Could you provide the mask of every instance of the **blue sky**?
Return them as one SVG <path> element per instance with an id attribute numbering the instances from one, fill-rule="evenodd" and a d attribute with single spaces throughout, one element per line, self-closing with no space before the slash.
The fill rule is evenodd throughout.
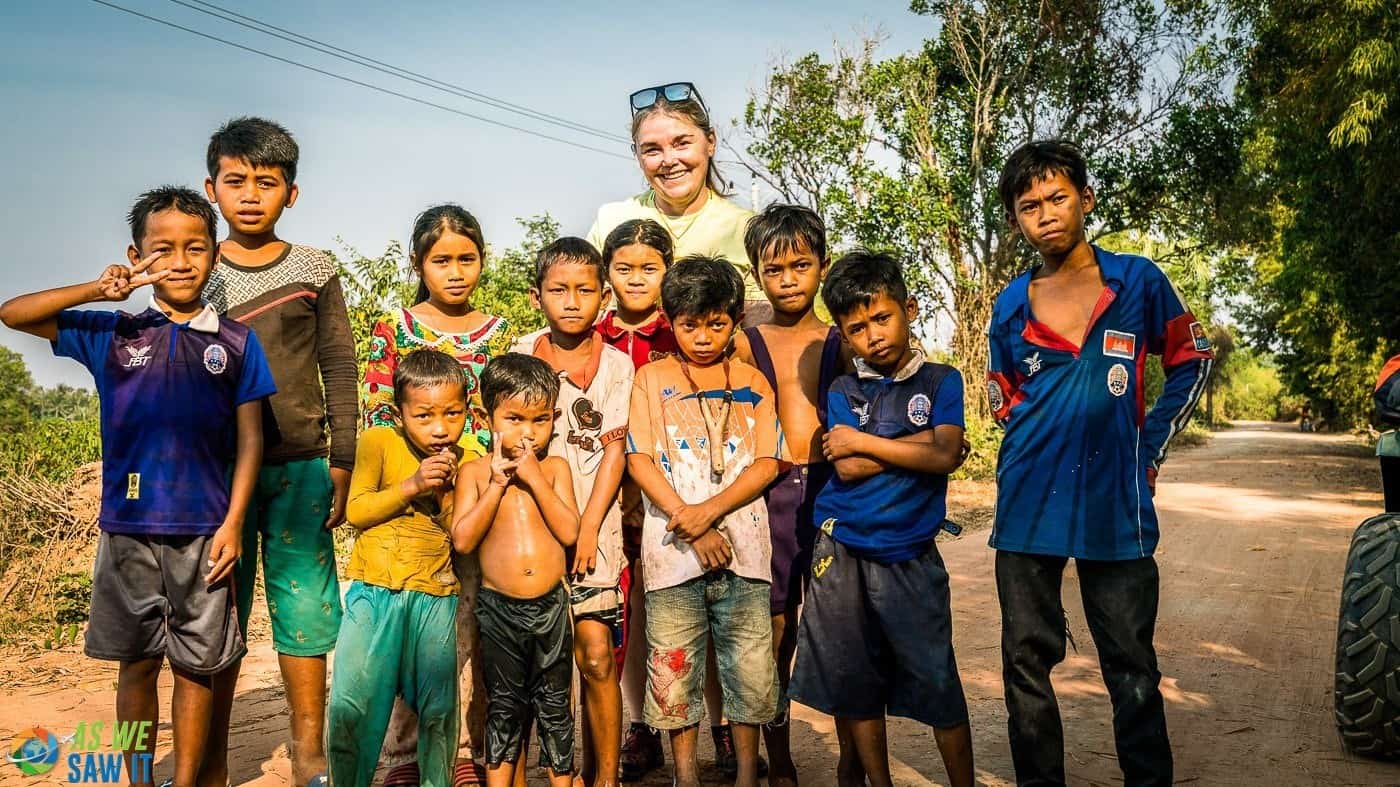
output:
<path id="1" fill-rule="evenodd" d="M 106 264 L 121 261 L 129 239 L 123 213 L 140 190 L 163 183 L 201 185 L 207 136 L 225 119 L 244 114 L 266 115 L 287 125 L 301 142 L 300 200 L 278 226 L 282 237 L 323 248 L 338 248 L 336 237 L 368 253 L 379 253 L 392 239 L 405 240 L 415 213 L 436 201 L 459 201 L 482 220 L 488 242 L 501 248 L 520 240 L 515 218 L 549 212 L 572 234 L 585 233 L 599 204 L 638 192 L 643 183 L 634 163 L 568 147 L 370 91 L 152 23 L 86 0 L 0 3 L 0 148 L 12 180 L 0 227 L 7 240 L 0 297 L 94 278 Z M 890 52 L 912 48 L 933 31 L 933 20 L 912 15 L 899 0 L 665 4 L 515 3 L 215 0 L 218 5 L 316 39 L 477 91 L 625 136 L 629 117 L 625 97 L 636 88 L 680 79 L 696 82 L 726 134 L 771 63 L 882 29 Z M 323 68 L 497 119 L 557 134 L 559 129 L 374 73 L 161 0 L 112 0 L 135 10 Z M 43 341 L 5 331 L 0 342 L 21 351 L 39 384 L 91 384 L 86 372 L 74 362 L 54 358 Z M 748 202 L 749 181 L 731 166 L 740 200 Z"/>

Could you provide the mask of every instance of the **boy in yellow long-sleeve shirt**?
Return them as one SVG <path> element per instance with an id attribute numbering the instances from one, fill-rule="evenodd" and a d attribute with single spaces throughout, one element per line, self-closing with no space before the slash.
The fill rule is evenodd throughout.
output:
<path id="1" fill-rule="evenodd" d="M 457 737 L 456 627 L 457 581 L 452 570 L 450 529 L 454 479 L 465 458 L 457 444 L 467 420 L 466 392 L 458 361 L 440 351 L 422 350 L 409 355 L 398 365 L 393 379 L 399 427 L 374 427 L 359 438 L 346 518 L 359 532 L 346 573 L 354 581 L 347 592 L 328 710 L 330 776 L 338 787 L 367 787 L 371 782 L 396 695 L 401 697 L 418 715 L 418 763 L 423 787 L 450 787 Z"/>

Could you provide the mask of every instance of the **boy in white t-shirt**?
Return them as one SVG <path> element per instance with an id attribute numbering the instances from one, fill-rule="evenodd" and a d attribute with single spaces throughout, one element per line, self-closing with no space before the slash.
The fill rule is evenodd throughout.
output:
<path id="1" fill-rule="evenodd" d="M 621 739 L 621 693 L 612 649 L 621 642 L 622 598 L 619 582 L 624 560 L 621 513 L 616 500 L 626 461 L 624 447 L 635 366 L 627 354 L 607 344 L 593 327 L 608 297 L 601 254 L 582 238 L 564 237 L 544 248 L 538 255 L 532 303 L 543 312 L 550 327 L 520 338 L 512 349 L 545 360 L 561 377 L 555 433 L 548 452 L 568 461 L 581 516 L 570 576 L 575 658 L 583 677 L 584 759 L 580 774 L 585 784 L 609 787 L 617 785 Z"/>

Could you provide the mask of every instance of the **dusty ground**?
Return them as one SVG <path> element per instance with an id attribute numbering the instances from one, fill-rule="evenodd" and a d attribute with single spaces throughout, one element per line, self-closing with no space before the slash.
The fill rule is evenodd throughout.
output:
<path id="1" fill-rule="evenodd" d="M 1400 785 L 1400 767 L 1352 757 L 1341 750 L 1331 719 L 1331 669 L 1341 575 L 1351 532 L 1357 523 L 1380 508 L 1374 458 L 1348 437 L 1299 433 L 1281 425 L 1245 424 L 1218 434 L 1208 446 L 1177 453 L 1167 467 L 1158 496 L 1164 535 L 1158 555 L 1163 583 L 1157 640 L 1177 766 L 1177 782 L 1205 785 Z M 1000 682 L 999 619 L 985 529 L 941 545 L 952 577 L 957 655 L 971 708 L 980 784 L 1013 784 Z M 8 741 L 19 728 L 39 724 L 67 732 L 79 721 L 111 717 L 114 670 L 69 651 L 0 653 L 0 740 Z M 1078 650 L 1054 673 L 1066 729 L 1068 774 L 1072 784 L 1121 784 L 1113 750 L 1109 709 L 1071 569 L 1064 591 Z M 236 784 L 285 785 L 289 766 L 281 745 L 287 719 L 274 657 L 264 640 L 247 660 L 235 718 L 231 763 Z M 946 784 L 929 730 L 897 719 L 891 723 L 891 751 L 900 785 Z M 830 785 L 836 739 L 829 718 L 798 708 L 793 737 L 805 784 Z M 986 489 L 968 485 L 955 494 L 964 525 L 985 520 Z M 64 771 L 27 779 L 0 764 L 0 785 L 62 783 Z M 164 732 L 157 775 L 169 774 L 168 726 Z M 646 784 L 669 784 L 660 774 Z"/>

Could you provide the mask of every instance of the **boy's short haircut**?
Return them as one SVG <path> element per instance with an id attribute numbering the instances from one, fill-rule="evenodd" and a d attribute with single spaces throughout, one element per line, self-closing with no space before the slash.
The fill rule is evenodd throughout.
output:
<path id="1" fill-rule="evenodd" d="M 1039 140 L 1024 144 L 1011 153 L 1004 166 L 998 185 L 998 192 L 1006 215 L 1015 215 L 1015 201 L 1038 180 L 1060 174 L 1067 176 L 1080 193 L 1088 186 L 1087 166 L 1084 157 L 1076 145 L 1060 140 Z"/>
<path id="2" fill-rule="evenodd" d="M 548 271 L 558 264 L 581 264 L 590 266 L 597 274 L 600 286 L 605 285 L 607 280 L 602 256 L 588 241 L 577 237 L 567 236 L 556 239 L 537 253 L 534 285 L 537 289 L 541 287 Z"/>
<path id="3" fill-rule="evenodd" d="M 245 160 L 254 167 L 280 167 L 288 184 L 295 182 L 300 149 L 289 131 L 278 123 L 257 117 L 241 117 L 229 121 L 211 136 L 205 160 L 210 178 L 217 178 L 220 159 L 224 157 Z"/>
<path id="4" fill-rule="evenodd" d="M 674 261 L 674 245 L 669 232 L 659 223 L 650 219 L 631 219 L 620 224 L 608 234 L 603 245 L 602 254 L 605 268 L 609 268 L 615 252 L 622 247 L 637 244 L 645 245 L 657 251 L 668 269 Z"/>
<path id="5" fill-rule="evenodd" d="M 397 406 L 402 406 L 408 388 L 433 388 L 442 385 L 460 385 L 463 400 L 466 398 L 466 384 L 460 363 L 451 356 L 441 351 L 429 349 L 421 349 L 410 353 L 397 364 L 393 376 L 394 401 Z"/>
<path id="6" fill-rule="evenodd" d="M 822 297 L 833 318 L 838 321 L 860 307 L 869 305 L 873 299 L 883 294 L 902 305 L 908 300 L 908 293 L 899 262 L 892 255 L 864 250 L 857 250 L 844 255 L 831 268 L 822 287 Z"/>
<path id="7" fill-rule="evenodd" d="M 519 397 L 528 402 L 548 402 L 552 407 L 557 401 L 560 385 L 558 373 L 544 361 L 531 355 L 511 352 L 503 354 L 491 360 L 482 372 L 480 379 L 482 402 L 488 413 L 492 413 L 503 400 Z"/>
<path id="8" fill-rule="evenodd" d="M 703 316 L 719 312 L 726 313 L 738 323 L 743 312 L 745 289 L 743 280 L 732 264 L 722 257 L 693 255 L 684 258 L 668 268 L 662 278 L 661 289 L 662 306 L 667 318 L 673 322 L 684 316 Z"/>
<path id="9" fill-rule="evenodd" d="M 826 233 L 824 222 L 819 214 L 804 206 L 788 204 L 772 204 L 747 222 L 744 238 L 744 246 L 751 265 L 757 270 L 761 256 L 765 254 L 776 255 L 789 253 L 804 248 L 814 254 L 821 263 L 827 260 Z"/>
<path id="10" fill-rule="evenodd" d="M 170 209 L 201 219 L 205 223 L 211 243 L 217 242 L 217 219 L 213 206 L 205 196 L 188 188 L 166 185 L 142 193 L 129 211 L 127 216 L 134 245 L 140 250 L 148 218 L 155 213 Z"/>

